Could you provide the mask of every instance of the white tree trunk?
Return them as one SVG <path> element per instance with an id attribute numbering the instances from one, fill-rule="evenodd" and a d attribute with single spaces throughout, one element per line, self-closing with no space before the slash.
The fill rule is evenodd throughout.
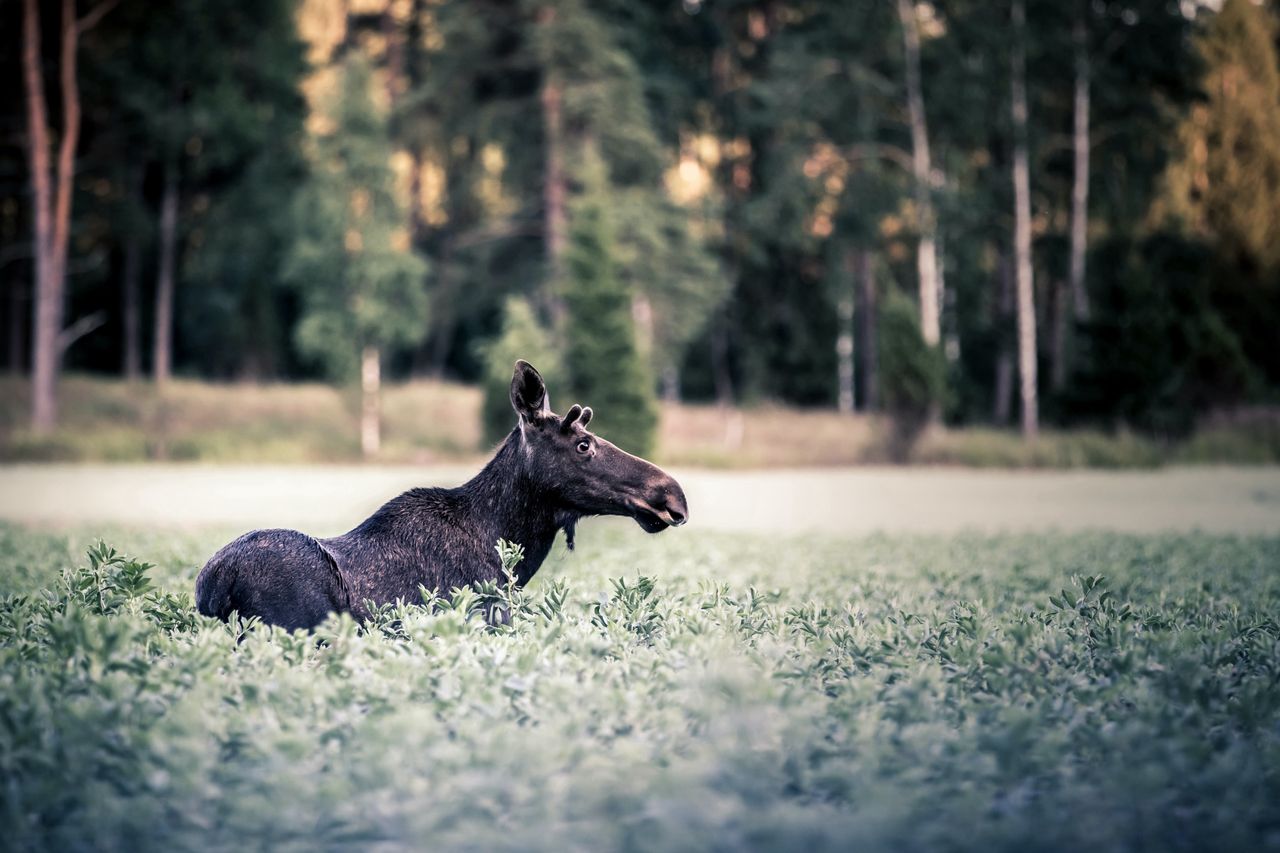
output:
<path id="1" fill-rule="evenodd" d="M 857 365 L 861 372 L 862 404 L 863 411 L 870 412 L 879 408 L 878 329 L 877 289 L 875 280 L 874 259 L 870 249 L 857 249 L 855 263 L 858 299 L 855 308 L 855 319 L 859 325 L 855 343 L 862 353 Z"/>
<path id="2" fill-rule="evenodd" d="M 1011 259 L 1002 249 L 997 264 L 997 299 L 995 309 L 995 325 L 1000 331 L 995 369 L 992 417 L 994 423 L 1002 427 L 1010 422 L 1014 367 L 1013 356 L 1006 334 L 1008 321 L 1013 317 L 1013 272 Z"/>
<path id="3" fill-rule="evenodd" d="M 1037 355 L 1032 256 L 1031 211 L 1027 136 L 1028 112 L 1025 73 L 1025 0 L 1014 0 L 1012 12 L 1013 24 L 1013 48 L 1011 86 L 1014 133 L 1013 176 L 1015 195 L 1015 221 L 1014 238 L 1020 392 L 1022 407 L 1022 434 L 1027 441 L 1036 438 L 1038 431 Z"/>
<path id="4" fill-rule="evenodd" d="M 1073 38 L 1075 45 L 1075 83 L 1073 140 L 1074 166 L 1072 198 L 1069 281 L 1073 302 L 1074 317 L 1078 321 L 1089 320 L 1090 308 L 1085 276 L 1086 271 L 1088 208 L 1090 169 L 1090 61 L 1086 26 L 1083 15 L 1088 13 L 1082 9 L 1074 25 Z"/>
<path id="5" fill-rule="evenodd" d="M 361 362 L 361 383 L 362 395 L 361 418 L 361 442 L 362 452 L 365 458 L 372 458 L 380 452 L 380 352 L 376 346 L 365 346 L 362 351 Z"/>
<path id="6" fill-rule="evenodd" d="M 854 251 L 850 248 L 845 248 L 842 265 L 844 276 L 837 302 L 837 319 L 838 329 L 836 342 L 838 394 L 838 412 L 851 415 L 855 410 L 855 338 L 854 323 L 855 319 L 854 290 L 856 283 L 854 277 Z"/>
<path id="7" fill-rule="evenodd" d="M 914 0 L 896 0 L 903 33 L 905 56 L 905 72 L 912 141 L 912 163 L 918 235 L 917 259 L 921 330 L 925 343 L 935 347 L 940 341 L 939 301 L 940 283 L 936 241 L 936 219 L 931 197 L 932 169 L 921 83 L 919 37 Z"/>

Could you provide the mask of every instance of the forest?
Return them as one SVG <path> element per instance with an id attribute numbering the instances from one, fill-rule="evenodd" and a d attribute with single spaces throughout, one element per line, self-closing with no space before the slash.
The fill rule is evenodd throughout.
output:
<path id="1" fill-rule="evenodd" d="M 634 447 L 650 443 L 658 398 L 888 412 L 911 433 L 923 422 L 1011 425 L 1033 438 L 1042 423 L 1183 436 L 1209 413 L 1276 403 L 1280 373 L 1280 64 L 1275 3 L 1150 0 L 859 0 L 223 0 L 5 0 L 0 5 L 0 321 L 8 370 L 31 376 L 31 430 L 54 428 L 60 374 L 113 374 L 162 386 L 173 376 L 244 381 L 320 379 L 353 384 L 431 375 L 499 387 L 494 418 L 501 425 L 512 357 L 523 356 L 603 410 L 627 411 Z"/>

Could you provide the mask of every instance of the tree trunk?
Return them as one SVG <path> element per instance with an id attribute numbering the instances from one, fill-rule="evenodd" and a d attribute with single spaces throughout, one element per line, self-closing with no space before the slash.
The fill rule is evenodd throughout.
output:
<path id="1" fill-rule="evenodd" d="M 858 294 L 858 303 L 855 307 L 855 318 L 859 321 L 856 342 L 860 348 L 861 381 L 863 410 L 869 412 L 879 410 L 877 291 L 874 276 L 874 259 L 871 251 L 864 248 L 856 251 L 856 274 Z"/>
<path id="2" fill-rule="evenodd" d="M 854 330 L 855 314 L 854 306 L 855 268 L 854 250 L 846 246 L 842 252 L 842 264 L 843 278 L 837 301 L 837 336 L 835 348 L 837 356 L 838 411 L 849 415 L 855 411 L 855 362 L 854 358 L 855 340 Z"/>
<path id="3" fill-rule="evenodd" d="M 1090 140 L 1090 80 L 1091 74 L 1087 32 L 1084 15 L 1088 13 L 1082 4 L 1073 29 L 1073 39 L 1075 47 L 1075 84 L 1073 141 L 1074 163 L 1072 198 L 1069 278 L 1075 321 L 1082 322 L 1089 320 L 1090 309 L 1086 278 L 1088 207 L 1091 145 Z"/>
<path id="4" fill-rule="evenodd" d="M 669 363 L 662 370 L 659 378 L 660 394 L 662 400 L 671 403 L 679 403 L 681 398 L 681 386 L 679 369 L 675 364 Z"/>
<path id="5" fill-rule="evenodd" d="M 137 235 L 131 230 L 125 239 L 124 252 L 122 307 L 124 340 L 123 344 L 122 371 L 126 379 L 131 382 L 137 381 L 141 376 L 141 357 L 139 303 L 139 286 L 141 245 Z"/>
<path id="6" fill-rule="evenodd" d="M 545 250 L 548 264 L 548 292 L 545 298 L 555 329 L 562 332 L 565 319 L 565 310 L 559 290 L 563 275 L 563 260 L 567 242 L 566 180 L 564 172 L 562 92 L 559 78 L 552 70 L 546 69 L 540 95 L 544 136 L 544 181 L 543 190 Z M 548 6 L 541 9 L 539 15 L 539 25 L 548 26 L 555 20 L 555 8 Z"/>
<path id="7" fill-rule="evenodd" d="M 1050 284 L 1050 305 L 1049 318 L 1050 340 L 1049 345 L 1051 386 L 1054 392 L 1060 392 L 1065 386 L 1068 373 L 1069 346 L 1068 342 L 1071 312 L 1068 306 L 1069 296 L 1066 282 L 1059 280 Z"/>
<path id="8" fill-rule="evenodd" d="M 376 346 L 365 346 L 362 351 L 361 364 L 361 383 L 362 395 L 361 418 L 361 446 L 364 457 L 368 459 L 376 456 L 380 450 L 380 352 Z"/>
<path id="9" fill-rule="evenodd" d="M 171 162 L 166 165 L 159 227 L 160 258 L 156 292 L 153 367 L 153 379 L 157 385 L 164 385 L 171 377 L 172 365 L 174 274 L 177 234 L 178 180 L 176 163 Z"/>
<path id="10" fill-rule="evenodd" d="M 443 378 L 448 357 L 453 345 L 454 336 L 457 325 L 455 305 L 456 279 L 451 270 L 452 258 L 452 237 L 446 237 L 438 261 L 434 267 L 436 274 L 436 297 L 433 301 L 433 318 L 436 331 L 432 339 L 429 372 L 435 379 Z"/>
<path id="11" fill-rule="evenodd" d="M 726 306 L 722 306 L 712 320 L 712 328 L 710 337 L 711 363 L 717 402 L 720 407 L 726 408 L 732 405 L 734 396 L 733 383 L 729 363 L 728 317 L 726 315 Z"/>
<path id="12" fill-rule="evenodd" d="M 912 165 L 917 224 L 919 235 L 917 251 L 918 285 L 922 336 L 928 346 L 936 346 L 940 339 L 939 301 L 940 283 L 936 239 L 936 219 L 931 197 L 932 169 L 921 83 L 919 37 L 914 0 L 896 0 L 903 33 L 905 56 L 905 72 L 912 143 Z"/>
<path id="13" fill-rule="evenodd" d="M 7 365 L 10 372 L 14 375 L 20 375 L 24 372 L 23 355 L 25 349 L 23 317 L 25 313 L 25 281 L 20 277 L 14 277 L 9 283 L 8 340 Z"/>
<path id="14" fill-rule="evenodd" d="M 1038 434 L 1037 355 L 1032 256 L 1031 213 L 1028 154 L 1028 113 L 1026 89 L 1025 0 L 1013 0 L 1013 32 L 1011 88 L 1014 137 L 1013 176 L 1015 195 L 1015 218 L 1014 239 L 1017 309 L 1019 385 L 1022 408 L 1022 432 L 1024 439 L 1033 440 Z"/>
<path id="15" fill-rule="evenodd" d="M 409 210 L 410 232 L 412 245 L 417 248 L 425 234 L 425 214 L 422 203 L 422 157 L 420 149 L 412 148 L 411 153 L 409 200 Z"/>
<path id="16" fill-rule="evenodd" d="M 32 386 L 32 429 L 38 433 L 48 432 L 57 422 L 56 388 L 63 352 L 72 340 L 101 323 L 97 320 L 87 320 L 77 334 L 63 335 L 66 266 L 69 238 L 76 149 L 80 130 L 81 109 L 77 78 L 77 55 L 79 34 L 93 26 L 113 4 L 113 0 L 100 4 L 82 19 L 76 19 L 74 0 L 63 0 L 61 7 L 60 46 L 60 80 L 63 123 L 55 176 L 50 177 L 49 148 L 49 128 L 42 73 L 41 32 L 38 0 L 24 0 L 23 72 L 28 122 L 28 158 L 32 179 L 35 227 L 34 236 L 35 293 L 33 299 Z"/>
<path id="17" fill-rule="evenodd" d="M 1011 414 L 1011 402 L 1013 387 L 1014 364 L 1008 329 L 1009 322 L 1013 314 L 1013 268 L 1008 255 L 1002 249 L 997 265 L 997 292 L 995 326 L 998 336 L 998 346 L 995 369 L 992 419 L 995 424 L 1002 426 L 1009 424 Z"/>
<path id="18" fill-rule="evenodd" d="M 52 195 L 49 155 L 49 131 L 42 75 L 40 20 L 37 0 L 24 0 L 23 64 L 28 126 L 28 160 L 32 181 L 34 211 L 33 260 L 35 285 L 32 303 L 32 429 L 39 433 L 50 431 L 56 422 L 56 384 L 58 371 L 56 340 L 62 321 L 64 279 L 54 273 L 52 247 Z"/>

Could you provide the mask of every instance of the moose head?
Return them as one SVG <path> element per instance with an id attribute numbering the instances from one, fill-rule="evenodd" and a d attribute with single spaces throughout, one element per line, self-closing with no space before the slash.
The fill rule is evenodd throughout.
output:
<path id="1" fill-rule="evenodd" d="M 677 481 L 652 463 L 631 454 L 587 430 L 593 415 L 592 409 L 575 404 L 561 417 L 552 412 L 544 380 L 533 366 L 522 360 L 516 362 L 509 397 L 519 419 L 518 429 L 525 470 L 539 488 L 551 494 L 558 504 L 571 516 L 614 515 L 633 517 L 646 532 L 653 533 L 686 523 L 688 513 L 685 494 Z"/>

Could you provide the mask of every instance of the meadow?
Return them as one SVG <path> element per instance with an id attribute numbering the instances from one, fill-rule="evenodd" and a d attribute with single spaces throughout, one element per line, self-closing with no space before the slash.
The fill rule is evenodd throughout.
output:
<path id="1" fill-rule="evenodd" d="M 77 849 L 850 850 L 1260 850 L 1280 848 L 1280 538 L 1270 536 L 1084 533 L 777 535 L 692 531 L 646 538 L 631 526 L 594 522 L 572 555 L 559 546 L 526 591 L 494 587 L 433 606 L 389 608 L 367 630 L 335 617 L 311 637 L 259 628 L 245 632 L 194 615 L 190 589 L 198 565 L 235 530 L 0 526 L 0 759 L 5 849 Z M 495 628 L 468 614 L 497 600 L 512 606 L 512 624 Z"/>
<path id="2" fill-rule="evenodd" d="M 14 376 L 0 376 L 0 462 L 122 463 L 163 461 L 229 464 L 329 464 L 361 461 L 358 390 L 316 383 L 217 383 L 185 379 L 171 381 L 162 392 L 153 385 L 87 375 L 70 375 L 60 383 L 60 427 L 45 436 L 28 430 L 29 384 Z M 1206 415 L 1189 436 L 1162 438 L 1126 430 L 1044 429 L 1036 443 L 1026 443 L 1012 430 L 978 426 L 929 429 L 909 458 L 914 464 L 998 468 L 1053 469 L 1148 469 L 1163 465 L 1218 464 L 1252 465 L 1280 463 L 1280 409 L 1261 406 Z M 827 409 L 804 410 L 769 404 L 729 408 L 663 402 L 654 459 L 664 465 L 735 469 L 883 464 L 889 460 L 889 424 L 879 416 L 841 414 Z M 475 461 L 490 450 L 481 437 L 479 388 L 449 382 L 418 380 L 385 385 L 382 400 L 384 445 L 374 461 L 384 464 L 433 464 Z"/>

